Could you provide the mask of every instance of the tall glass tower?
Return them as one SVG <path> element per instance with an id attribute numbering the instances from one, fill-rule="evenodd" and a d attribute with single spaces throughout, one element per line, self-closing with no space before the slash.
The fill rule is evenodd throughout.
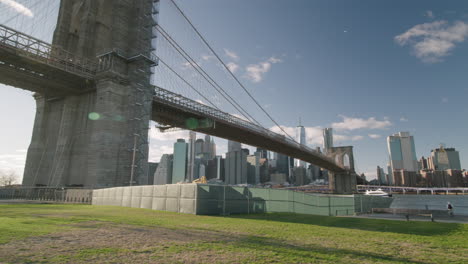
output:
<path id="1" fill-rule="evenodd" d="M 301 121 L 299 118 L 299 124 L 296 128 L 296 141 L 302 145 L 306 146 L 306 138 L 305 127 L 301 125 Z M 295 160 L 295 166 L 298 167 L 306 167 L 306 162 L 299 160 Z"/>
<path id="2" fill-rule="evenodd" d="M 176 143 L 174 143 L 173 163 L 172 176 L 172 182 L 173 184 L 186 181 L 185 180 L 187 167 L 187 163 L 188 145 L 185 141 L 184 139 L 178 139 Z"/>
<path id="3" fill-rule="evenodd" d="M 327 153 L 329 149 L 333 147 L 333 129 L 331 128 L 324 128 L 323 131 L 323 139 L 324 145 L 323 143 L 324 152 Z"/>
<path id="4" fill-rule="evenodd" d="M 187 166 L 186 179 L 191 182 L 192 181 L 194 180 L 194 167 L 195 153 L 195 149 L 196 133 L 192 131 L 190 131 L 189 134 L 189 139 L 188 148 L 187 155 L 188 153 L 187 162 Z"/>
<path id="5" fill-rule="evenodd" d="M 407 171 L 414 172 L 418 171 L 418 165 L 415 148 L 414 139 L 408 132 L 400 132 L 387 138 L 388 149 L 390 158 L 390 164 L 392 171 L 399 170 L 403 170 Z"/>

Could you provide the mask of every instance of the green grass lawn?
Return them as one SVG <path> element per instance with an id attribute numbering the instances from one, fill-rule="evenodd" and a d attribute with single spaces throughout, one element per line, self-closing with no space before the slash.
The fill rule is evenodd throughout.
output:
<path id="1" fill-rule="evenodd" d="M 468 263 L 468 225 L 464 224 L 421 222 L 411 222 L 355 218 L 342 218 L 306 215 L 282 214 L 243 215 L 227 217 L 199 216 L 121 207 L 77 205 L 0 205 L 0 262 L 13 263 Z"/>

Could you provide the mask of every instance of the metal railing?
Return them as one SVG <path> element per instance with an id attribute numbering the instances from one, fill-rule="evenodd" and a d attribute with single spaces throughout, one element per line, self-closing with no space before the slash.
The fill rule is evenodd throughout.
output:
<path id="1" fill-rule="evenodd" d="M 25 34 L 3 25 L 0 25 L 0 49 L 13 49 L 16 53 L 35 61 L 40 62 L 79 76 L 90 79 L 94 78 L 97 68 L 97 63 L 89 59 L 79 57 L 57 46 L 55 46 Z"/>
<path id="2" fill-rule="evenodd" d="M 39 187 L 4 187 L 0 189 L 0 200 L 15 200 L 34 201 L 41 202 L 64 203 L 74 203 L 91 204 L 92 200 L 93 189 L 71 188 L 61 188 Z"/>
<path id="3" fill-rule="evenodd" d="M 341 168 L 345 169 L 336 163 L 333 159 L 326 156 L 313 149 L 299 143 L 279 134 L 260 126 L 214 108 L 185 97 L 179 94 L 174 93 L 159 87 L 154 86 L 155 93 L 154 100 L 160 103 L 174 107 L 195 114 L 204 116 L 212 119 L 216 121 L 223 121 L 224 123 L 228 123 L 239 128 L 253 132 L 259 135 L 276 141 L 307 152 L 311 155 L 330 162 Z"/>
<path id="4" fill-rule="evenodd" d="M 468 187 L 416 187 L 396 186 L 364 185 L 357 185 L 358 191 L 363 192 L 367 190 L 374 190 L 381 189 L 388 192 L 393 193 L 397 192 L 405 194 L 406 193 L 417 193 L 428 192 L 432 194 L 443 193 L 447 193 L 458 192 L 464 194 L 468 194 Z"/>

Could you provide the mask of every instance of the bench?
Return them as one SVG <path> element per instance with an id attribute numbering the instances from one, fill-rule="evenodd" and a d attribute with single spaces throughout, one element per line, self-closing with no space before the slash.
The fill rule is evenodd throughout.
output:
<path id="1" fill-rule="evenodd" d="M 418 209 L 396 208 L 372 208 L 372 214 L 377 213 L 384 213 L 396 215 L 403 215 L 405 216 L 407 221 L 409 221 L 409 219 L 410 215 L 417 216 L 425 216 L 430 217 L 431 221 L 434 221 L 434 217 L 437 216 L 445 216 L 449 213 L 445 210 L 432 210 Z"/>

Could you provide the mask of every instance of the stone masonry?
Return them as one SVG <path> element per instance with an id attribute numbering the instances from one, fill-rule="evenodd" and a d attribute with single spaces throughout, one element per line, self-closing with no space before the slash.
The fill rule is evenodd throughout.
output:
<path id="1" fill-rule="evenodd" d="M 58 96 L 51 94 L 35 94 L 37 108 L 31 143 L 28 151 L 23 183 L 26 186 L 65 186 L 108 187 L 129 185 L 134 151 L 135 153 L 134 184 L 147 184 L 147 163 L 148 147 L 147 143 L 148 127 L 151 110 L 151 100 L 153 92 L 150 85 L 151 67 L 155 64 L 151 58 L 154 16 L 153 4 L 158 1 L 152 0 L 62 0 L 56 29 L 54 35 L 53 44 L 80 56 L 94 59 L 101 65 L 94 81 L 94 88 L 81 93 Z"/>

